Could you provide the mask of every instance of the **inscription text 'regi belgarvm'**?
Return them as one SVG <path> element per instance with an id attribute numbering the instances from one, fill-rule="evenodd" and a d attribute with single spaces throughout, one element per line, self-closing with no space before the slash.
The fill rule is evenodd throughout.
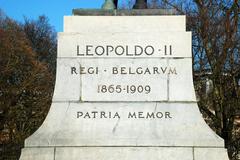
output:
<path id="1" fill-rule="evenodd" d="M 89 66 L 91 67 L 80 66 L 79 68 L 73 67 L 71 67 L 71 74 L 79 74 L 83 75 L 86 74 L 90 74 L 90 75 L 94 74 L 99 75 L 97 74 L 108 72 L 113 75 L 157 75 L 166 74 L 171 75 L 169 74 L 177 75 L 177 69 L 174 67 L 159 66 L 149 67 L 143 67 L 139 66 L 129 67 L 122 66 L 105 68 L 95 67 Z"/>

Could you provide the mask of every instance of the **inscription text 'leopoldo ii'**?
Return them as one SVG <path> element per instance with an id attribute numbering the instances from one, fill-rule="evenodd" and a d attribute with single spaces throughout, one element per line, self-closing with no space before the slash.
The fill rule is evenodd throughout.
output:
<path id="1" fill-rule="evenodd" d="M 115 45 L 117 46 L 109 45 L 94 45 L 88 44 L 90 45 L 83 46 L 77 45 L 77 56 L 89 57 L 98 56 L 96 57 L 105 56 L 125 56 L 129 57 L 136 56 L 134 57 L 147 56 L 154 56 L 158 55 L 159 56 L 163 55 L 164 56 L 169 55 L 169 56 L 173 55 L 173 49 L 172 45 L 158 45 L 160 46 L 147 45 L 143 46 L 139 45 L 130 45 L 132 46 L 126 45 Z M 83 53 L 80 52 L 82 49 L 86 51 Z"/>

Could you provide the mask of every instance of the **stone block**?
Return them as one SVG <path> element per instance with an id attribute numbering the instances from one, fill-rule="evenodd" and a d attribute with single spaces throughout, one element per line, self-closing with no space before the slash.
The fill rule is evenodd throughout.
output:
<path id="1" fill-rule="evenodd" d="M 152 33 L 154 32 L 140 33 L 136 34 L 129 31 L 130 32 L 102 33 L 83 33 L 85 32 L 77 33 L 78 32 L 70 33 L 58 33 L 58 57 L 91 58 L 108 58 L 112 57 L 117 58 L 161 58 L 166 57 L 170 58 L 177 57 L 192 57 L 191 48 L 191 32 L 162 32 Z"/>
<path id="2" fill-rule="evenodd" d="M 32 146 L 37 147 L 35 146 L 39 147 L 43 146 L 46 147 L 53 146 L 52 143 L 53 145 L 52 141 L 60 134 L 62 126 L 64 128 L 64 121 L 68 121 L 66 115 L 67 112 L 69 112 L 69 103 L 65 102 L 66 103 L 57 102 L 53 102 L 50 109 L 48 114 L 45 120 L 40 128 L 32 135 L 25 140 L 25 146 L 32 147 Z M 69 126 L 65 126 L 65 127 L 69 127 L 69 129 L 71 129 L 71 125 Z"/>
<path id="3" fill-rule="evenodd" d="M 157 33 L 163 31 L 186 31 L 186 16 L 182 15 L 177 15 L 175 16 L 64 16 L 64 32 L 69 32 L 92 33 L 118 33 L 125 32 L 146 33 L 150 33 L 148 32 Z M 98 24 L 97 26 L 95 25 Z"/>
<path id="4" fill-rule="evenodd" d="M 133 58 L 129 59 L 113 59 L 115 58 L 105 59 L 101 58 L 97 59 L 82 59 L 58 58 L 58 66 L 56 83 L 53 101 L 80 101 L 80 96 L 82 101 L 196 101 L 195 92 L 192 79 L 191 58 L 173 59 L 161 59 L 157 58 L 149 59 L 137 59 Z M 101 92 L 102 86 L 106 87 L 107 91 Z M 130 87 L 134 85 L 132 92 Z M 138 92 L 139 86 L 140 88 L 140 92 Z M 151 88 L 145 88 L 149 86 Z M 148 94 L 148 90 L 151 89 Z"/>
<path id="5" fill-rule="evenodd" d="M 229 160 L 228 154 L 226 149 L 224 148 L 194 148 L 194 160 Z"/>
<path id="6" fill-rule="evenodd" d="M 20 159 L 21 160 L 55 160 L 54 157 L 54 148 L 50 148 L 51 147 L 47 148 L 26 148 L 22 149 L 22 153 Z"/>
<path id="7" fill-rule="evenodd" d="M 107 10 L 97 9 L 83 9 L 79 8 L 81 9 L 73 9 L 73 11 L 72 11 L 74 16 L 110 16 L 140 16 L 142 15 L 147 16 L 151 16 L 162 15 L 160 16 L 167 15 L 177 15 L 177 11 L 174 9 L 133 9 L 129 10 L 123 9 Z"/>
<path id="8" fill-rule="evenodd" d="M 163 147 L 73 147 L 71 148 L 57 148 L 56 151 L 56 159 L 59 160 L 113 160 L 179 160 L 179 157 L 181 157 L 181 160 L 192 160 L 192 149 L 190 148 L 185 148 Z"/>
<path id="9" fill-rule="evenodd" d="M 53 101 L 79 101 L 80 99 L 80 87 L 81 83 L 80 82 L 80 75 L 71 74 L 71 68 L 74 67 L 79 68 L 79 63 L 77 60 L 65 58 L 58 58 L 57 61 L 57 67 L 56 80 L 53 98 Z"/>
<path id="10" fill-rule="evenodd" d="M 84 66 L 86 71 L 90 67 L 95 69 L 98 68 L 98 74 L 81 74 L 81 94 L 82 92 L 81 99 L 83 101 L 109 101 L 107 102 L 116 101 L 167 101 L 167 81 L 168 75 L 173 68 L 169 67 L 166 59 L 85 59 L 81 61 L 81 66 Z"/>
<path id="11" fill-rule="evenodd" d="M 173 75 L 169 75 L 169 101 L 196 101 L 196 96 L 193 83 L 192 64 L 192 59 L 190 58 L 185 58 L 183 59 L 170 59 L 169 61 L 169 65 L 172 66 L 176 67 L 178 70 L 177 76 Z"/>
<path id="12" fill-rule="evenodd" d="M 121 103 L 69 103 L 55 103 L 51 108 L 50 112 L 42 126 L 36 133 L 26 140 L 26 146 L 31 147 L 46 146 L 129 146 L 156 146 L 189 147 L 193 146 L 210 147 L 223 147 L 224 145 L 223 140 L 216 135 L 207 125 L 202 118 L 196 103 L 139 103 Z"/>

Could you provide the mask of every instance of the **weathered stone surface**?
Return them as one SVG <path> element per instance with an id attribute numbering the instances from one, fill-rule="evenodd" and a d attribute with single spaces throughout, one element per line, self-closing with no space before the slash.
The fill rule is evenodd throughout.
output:
<path id="1" fill-rule="evenodd" d="M 187 102 L 196 101 L 195 93 L 193 85 L 192 76 L 191 71 L 192 73 L 191 65 L 192 61 L 190 58 L 176 59 L 161 59 L 157 58 L 151 59 L 137 59 L 133 58 L 125 59 L 80 59 L 58 58 L 57 71 L 57 77 L 53 101 L 71 101 L 79 102 L 81 96 L 81 101 L 168 101 L 173 102 L 178 101 Z M 107 91 L 101 92 L 102 86 L 106 87 Z M 134 85 L 134 90 L 131 91 L 131 86 Z"/>
<path id="2" fill-rule="evenodd" d="M 53 101 L 79 101 L 80 99 L 80 84 L 81 86 L 80 79 L 80 75 L 71 74 L 71 67 L 74 67 L 79 68 L 79 61 L 74 59 L 64 59 L 58 58 L 57 61 L 57 67 L 56 80 L 53 98 Z"/>
<path id="3" fill-rule="evenodd" d="M 54 148 L 24 148 L 23 150 L 22 148 L 22 153 L 20 159 L 21 160 L 55 160 L 54 157 Z"/>
<path id="4" fill-rule="evenodd" d="M 26 139 L 25 142 L 25 146 L 31 146 L 32 142 L 36 144 L 36 142 L 40 145 L 36 145 L 34 146 L 41 147 L 40 143 L 45 144 L 44 147 L 51 146 L 53 146 L 50 142 L 58 133 L 59 135 L 58 131 L 61 127 L 63 123 L 63 121 L 68 117 L 65 117 L 67 112 L 69 108 L 69 103 L 65 102 L 66 103 L 57 102 L 59 103 L 52 103 L 51 107 L 47 116 L 44 122 L 40 128 L 31 136 Z M 70 127 L 69 125 L 68 127 Z"/>
<path id="5" fill-rule="evenodd" d="M 46 160 L 76 160 L 80 159 L 93 160 L 99 159 L 110 160 L 135 160 L 139 159 L 160 160 L 228 160 L 227 155 L 224 149 L 224 141 L 213 132 L 204 121 L 199 111 L 196 101 L 193 84 L 192 75 L 191 33 L 185 31 L 186 16 L 86 16 L 87 11 L 75 12 L 73 13 L 85 16 L 70 16 L 65 17 L 64 32 L 59 34 L 57 76 L 53 103 L 46 119 L 41 127 L 25 141 L 25 148 L 22 154 L 21 160 Z M 158 55 L 136 56 L 107 56 L 99 57 L 95 55 L 82 56 L 90 51 L 83 48 L 87 45 L 127 45 L 131 46 L 136 45 L 143 47 L 150 44 L 158 51 Z M 96 88 L 99 84 L 112 85 L 120 84 L 152 85 L 152 94 L 146 95 L 136 94 L 132 95 L 107 93 L 101 94 L 96 93 Z M 176 69 L 175 73 L 152 75 L 143 75 L 125 74 L 117 75 L 107 72 L 114 66 L 135 68 L 136 66 L 147 67 L 153 67 L 157 65 L 162 65 Z M 76 74 L 81 68 L 99 67 L 99 74 Z M 104 14 L 139 14 L 138 11 L 114 11 L 100 13 Z M 162 55 L 163 46 L 172 51 Z M 96 14 L 95 10 L 91 15 Z"/>
<path id="6" fill-rule="evenodd" d="M 190 58 L 186 58 L 184 59 L 170 59 L 169 62 L 169 66 L 173 66 L 177 68 L 177 76 L 172 74 L 169 75 L 169 85 L 168 83 L 169 89 L 169 101 L 196 101 L 196 97 L 193 83 L 192 64 L 192 59 Z"/>
<path id="7" fill-rule="evenodd" d="M 153 33 L 157 33 L 161 31 L 181 31 L 185 32 L 186 30 L 186 18 L 187 17 L 178 15 L 176 16 L 113 16 L 76 16 L 65 16 L 64 19 L 64 32 L 68 32 L 91 33 L 122 33 L 127 32 L 127 33 L 131 32 L 140 33 L 147 33 L 151 32 Z"/>
<path id="8" fill-rule="evenodd" d="M 194 160 L 226 160 L 230 159 L 228 157 L 227 150 L 223 148 L 195 148 L 194 151 Z"/>
<path id="9" fill-rule="evenodd" d="M 26 148 L 22 150 L 22 154 L 19 160 L 77 160 L 81 159 L 88 160 L 97 160 L 95 159 L 104 160 L 117 160 L 115 159 L 124 160 L 137 160 L 141 159 L 156 160 L 179 160 L 179 157 L 181 157 L 181 160 L 215 160 L 213 159 L 220 160 L 228 160 L 227 150 L 223 148 L 203 148 L 181 147 L 150 147 L 152 146 L 146 147 L 127 147 L 129 146 L 123 147 L 79 147 L 73 146 L 75 147 L 60 147 L 30 148 Z"/>
<path id="10" fill-rule="evenodd" d="M 180 146 L 193 146 L 212 147 L 223 146 L 223 140 L 217 136 L 207 125 L 202 118 L 196 103 L 69 103 L 54 103 L 51 108 L 50 113 L 40 129 L 32 136 L 26 140 L 26 146 L 36 147 L 39 146 L 116 146 L 173 146 L 177 147 Z M 146 115 L 149 114 L 154 113 L 155 118 Z M 92 112 L 96 112 L 95 119 Z M 116 112 L 121 117 L 115 116 Z M 104 111 L 104 115 L 100 113 Z M 131 118 L 128 114 L 131 113 Z"/>
<path id="11" fill-rule="evenodd" d="M 150 160 L 179 160 L 179 157 L 181 157 L 181 160 L 192 160 L 193 158 L 192 153 L 192 149 L 190 148 L 175 148 L 171 147 L 167 148 L 161 147 L 113 147 L 90 147 L 78 148 L 74 147 L 76 148 L 57 148 L 56 153 L 56 159 L 59 160 L 80 160 L 78 159 L 87 160 L 141 160 L 145 159 Z"/>
<path id="12" fill-rule="evenodd" d="M 63 57 L 86 58 L 112 58 L 110 57 L 119 58 L 152 58 L 156 57 L 161 58 L 166 57 L 171 58 L 176 57 L 181 58 L 188 57 L 188 58 L 192 57 L 191 48 L 191 32 L 164 32 L 152 33 L 154 32 L 142 33 L 137 34 L 135 33 L 130 32 L 126 33 L 116 33 L 112 34 L 104 33 L 93 33 L 95 34 L 87 33 L 89 34 L 81 33 L 58 33 L 58 57 Z M 169 50 L 171 46 L 171 51 Z"/>
<path id="13" fill-rule="evenodd" d="M 81 98 L 82 101 L 121 101 L 167 101 L 168 90 L 167 89 L 167 82 L 168 74 L 170 71 L 170 67 L 168 67 L 166 59 L 85 59 L 81 61 L 81 65 L 87 68 L 91 67 L 96 68 L 98 67 L 99 71 L 99 75 L 85 74 L 81 75 L 81 80 L 82 84 L 81 93 L 82 93 Z M 137 74 L 136 71 L 139 67 L 143 68 L 137 73 L 144 72 L 141 74 Z M 158 67 L 158 73 L 154 74 L 154 67 Z M 146 72 L 146 74 L 143 73 Z"/>

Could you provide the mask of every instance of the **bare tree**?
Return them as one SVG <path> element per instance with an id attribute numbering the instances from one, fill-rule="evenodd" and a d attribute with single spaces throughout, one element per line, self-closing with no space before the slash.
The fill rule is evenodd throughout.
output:
<path id="1" fill-rule="evenodd" d="M 236 139 L 237 133 L 235 132 L 236 120 L 239 115 L 240 99 L 240 91 L 238 82 L 240 77 L 240 54 L 239 46 L 240 42 L 239 27 L 239 11 L 238 0 L 227 2 L 223 0 L 213 1 L 207 1 L 195 0 L 196 7 L 196 11 L 189 19 L 190 28 L 194 28 L 194 36 L 195 70 L 199 72 L 201 76 L 206 75 L 213 83 L 213 91 L 207 96 L 201 95 L 200 108 L 212 122 L 212 126 L 216 131 L 225 141 L 225 145 L 228 149 L 230 158 L 233 159 L 239 150 L 239 143 L 237 147 L 234 145 L 240 141 Z"/>

